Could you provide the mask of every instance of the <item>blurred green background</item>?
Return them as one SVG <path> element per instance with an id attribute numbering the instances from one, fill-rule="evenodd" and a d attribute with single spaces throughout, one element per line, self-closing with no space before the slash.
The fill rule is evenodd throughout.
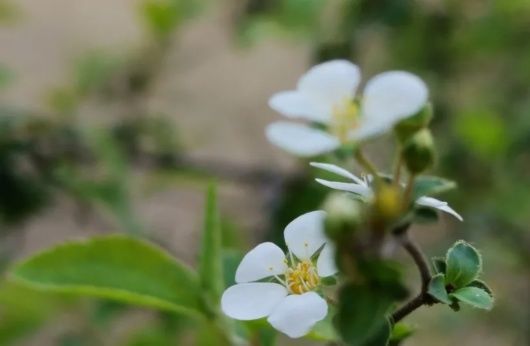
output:
<path id="1" fill-rule="evenodd" d="M 263 135 L 264 125 L 280 117 L 265 105 L 274 92 L 293 87 L 298 77 L 312 64 L 334 58 L 347 58 L 360 65 L 365 78 L 388 69 L 406 69 L 427 80 L 435 107 L 434 132 L 439 150 L 437 173 L 459 182 L 459 189 L 445 197 L 466 218 L 462 224 L 445 217 L 439 226 L 414 229 L 414 234 L 431 255 L 441 255 L 455 239 L 465 238 L 484 251 L 485 279 L 496 291 L 497 305 L 489 315 L 468 309 L 456 314 L 439 306 L 423 309 L 409 319 L 420 330 L 406 345 L 529 345 L 530 337 L 530 2 L 526 0 L 327 0 L 0 0 L 0 267 L 4 273 L 11 262 L 64 240 L 112 232 L 127 232 L 150 238 L 193 266 L 200 232 L 204 187 L 213 178 L 219 181 L 226 261 L 237 264 L 239 253 L 262 239 L 280 239 L 282 228 L 295 216 L 318 206 L 327 191 L 315 185 L 306 165 L 269 145 Z M 186 319 L 103 301 L 46 295 L 6 283 L 5 274 L 0 285 L 0 345 L 195 345 L 198 330 Z M 391 155 L 374 144 L 371 153 L 383 158 Z M 416 273 L 410 268 L 411 290 L 416 289 Z M 280 344 L 308 345 L 279 337 Z"/>

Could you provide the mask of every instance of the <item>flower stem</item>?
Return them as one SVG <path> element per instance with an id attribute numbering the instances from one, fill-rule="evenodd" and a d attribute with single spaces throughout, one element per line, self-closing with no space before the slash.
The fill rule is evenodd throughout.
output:
<path id="1" fill-rule="evenodd" d="M 373 164 L 366 158 L 364 154 L 360 148 L 358 148 L 355 152 L 355 157 L 358 162 L 369 174 L 373 175 L 374 179 L 378 180 L 377 170 Z"/>
<path id="2" fill-rule="evenodd" d="M 408 235 L 408 229 L 410 225 L 409 224 L 394 229 L 393 233 L 397 238 L 401 245 L 412 258 L 418 269 L 421 279 L 421 290 L 418 295 L 396 311 L 391 316 L 391 320 L 393 324 L 395 324 L 418 308 L 426 304 L 431 304 L 435 302 L 432 299 L 428 294 L 428 287 L 432 277 L 431 271 L 426 258 L 421 249 Z"/>
<path id="3" fill-rule="evenodd" d="M 408 204 L 411 202 L 412 198 L 412 194 L 415 180 L 416 176 L 415 174 L 411 173 L 408 178 L 407 184 L 403 195 L 403 201 L 408 208 Z"/>
<path id="4" fill-rule="evenodd" d="M 400 185 L 401 173 L 403 161 L 403 157 L 400 151 L 397 155 L 397 156 L 394 168 L 393 181 L 396 187 Z"/>

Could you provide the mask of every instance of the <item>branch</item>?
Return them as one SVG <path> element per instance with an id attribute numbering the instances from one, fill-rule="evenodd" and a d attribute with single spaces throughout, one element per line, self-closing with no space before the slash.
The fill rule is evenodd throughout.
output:
<path id="1" fill-rule="evenodd" d="M 427 261 L 421 249 L 409 236 L 407 232 L 410 225 L 408 224 L 394 230 L 393 233 L 398 239 L 403 247 L 412 258 L 418 269 L 421 279 L 421 291 L 416 297 L 394 312 L 391 316 L 392 323 L 395 324 L 418 308 L 426 304 L 432 304 L 432 300 L 428 294 L 428 286 L 432 277 L 431 271 Z"/>

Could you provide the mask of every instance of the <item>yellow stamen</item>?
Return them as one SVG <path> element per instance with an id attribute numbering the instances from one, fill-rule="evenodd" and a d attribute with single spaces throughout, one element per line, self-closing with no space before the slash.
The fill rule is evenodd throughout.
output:
<path id="1" fill-rule="evenodd" d="M 358 125 L 359 115 L 358 107 L 356 103 L 349 99 L 346 99 L 341 103 L 335 106 L 333 110 L 333 115 L 330 127 L 330 132 L 336 136 L 342 143 L 346 143 L 348 140 L 348 136 L 351 130 L 355 129 Z"/>
<path id="2" fill-rule="evenodd" d="M 316 272 L 316 269 L 311 261 L 307 260 L 300 262 L 294 267 L 288 269 L 285 275 L 287 284 L 287 287 L 291 293 L 296 294 L 302 294 L 315 289 L 320 283 L 320 279 Z"/>

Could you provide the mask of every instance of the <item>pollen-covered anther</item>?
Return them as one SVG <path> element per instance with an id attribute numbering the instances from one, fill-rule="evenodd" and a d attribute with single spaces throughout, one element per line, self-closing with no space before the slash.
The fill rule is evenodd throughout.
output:
<path id="1" fill-rule="evenodd" d="M 297 264 L 296 266 L 288 269 L 285 275 L 286 279 L 287 287 L 291 293 L 296 294 L 302 294 L 313 290 L 318 287 L 320 283 L 320 279 L 318 275 L 315 267 L 311 261 L 306 260 Z"/>
<path id="2" fill-rule="evenodd" d="M 330 124 L 330 132 L 332 133 L 343 143 L 347 142 L 350 131 L 354 130 L 358 125 L 359 116 L 358 107 L 353 101 L 349 99 L 345 99 L 344 101 L 338 104 L 333 107 L 332 118 Z"/>

